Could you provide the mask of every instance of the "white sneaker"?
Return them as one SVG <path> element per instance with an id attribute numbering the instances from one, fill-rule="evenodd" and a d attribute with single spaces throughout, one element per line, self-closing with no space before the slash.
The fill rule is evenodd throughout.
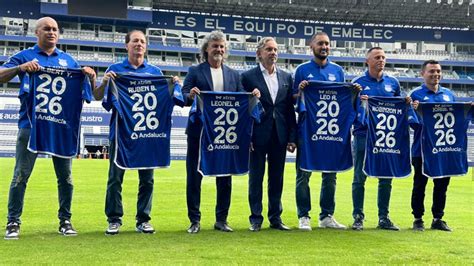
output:
<path id="1" fill-rule="evenodd" d="M 308 217 L 303 217 L 299 218 L 299 229 L 302 230 L 306 231 L 310 231 L 312 230 L 311 225 L 310 218 Z"/>
<path id="2" fill-rule="evenodd" d="M 333 216 L 328 216 L 323 219 L 324 220 L 319 220 L 319 227 L 322 228 L 342 229 L 346 229 L 346 226 L 343 225 L 339 223 L 335 220 Z"/>

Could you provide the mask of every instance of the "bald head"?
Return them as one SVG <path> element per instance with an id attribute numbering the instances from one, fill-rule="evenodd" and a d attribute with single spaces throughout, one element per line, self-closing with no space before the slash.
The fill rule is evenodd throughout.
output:
<path id="1" fill-rule="evenodd" d="M 53 18 L 49 17 L 44 17 L 37 20 L 36 24 L 35 33 L 38 39 L 37 42 L 39 47 L 43 50 L 50 50 L 55 48 L 58 41 L 59 35 L 59 28 L 57 22 Z"/>

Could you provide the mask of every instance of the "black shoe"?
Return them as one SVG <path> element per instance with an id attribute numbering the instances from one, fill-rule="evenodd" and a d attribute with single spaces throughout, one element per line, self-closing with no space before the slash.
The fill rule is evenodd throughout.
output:
<path id="1" fill-rule="evenodd" d="M 255 223 L 253 224 L 251 224 L 250 228 L 249 226 L 249 230 L 253 232 L 257 232 L 261 230 L 261 224 Z"/>
<path id="2" fill-rule="evenodd" d="M 424 231 L 425 229 L 424 225 L 424 221 L 421 219 L 415 219 L 413 223 L 413 228 L 411 228 L 415 231 Z"/>
<path id="3" fill-rule="evenodd" d="M 290 228 L 281 222 L 278 223 L 270 224 L 270 228 L 284 231 L 287 231 L 292 230 Z"/>
<path id="4" fill-rule="evenodd" d="M 364 219 L 359 216 L 358 216 L 354 219 L 354 223 L 352 225 L 352 229 L 358 231 L 364 230 L 363 229 L 363 225 Z"/>
<path id="5" fill-rule="evenodd" d="M 64 220 L 60 222 L 60 227 L 59 225 L 58 233 L 63 235 L 66 236 L 76 236 L 77 234 L 77 232 L 73 227 L 70 221 L 68 220 Z"/>
<path id="6" fill-rule="evenodd" d="M 216 222 L 214 225 L 214 229 L 217 230 L 225 232 L 233 232 L 233 229 L 232 228 L 228 226 L 227 222 Z"/>
<path id="7" fill-rule="evenodd" d="M 6 231 L 5 234 L 4 239 L 9 240 L 17 240 L 19 239 L 20 229 L 20 224 L 16 222 L 9 222 L 6 227 Z"/>
<path id="8" fill-rule="evenodd" d="M 395 225 L 393 223 L 388 217 L 384 218 L 379 219 L 379 223 L 378 224 L 377 229 L 390 230 L 394 231 L 398 231 L 401 229 Z"/>
<path id="9" fill-rule="evenodd" d="M 452 230 L 447 224 L 446 222 L 440 219 L 433 219 L 433 221 L 431 225 L 431 229 L 445 231 L 451 232 Z"/>
<path id="10" fill-rule="evenodd" d="M 191 223 L 191 224 L 187 230 L 187 232 L 191 234 L 195 234 L 199 232 L 200 230 L 200 223 L 198 222 L 195 222 Z"/>

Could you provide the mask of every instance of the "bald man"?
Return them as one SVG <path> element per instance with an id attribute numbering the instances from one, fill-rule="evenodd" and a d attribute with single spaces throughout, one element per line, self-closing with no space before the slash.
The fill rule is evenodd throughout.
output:
<path id="1" fill-rule="evenodd" d="M 21 81 L 20 88 L 24 88 L 25 84 L 24 76 L 28 73 L 33 73 L 40 70 L 40 66 L 71 68 L 80 68 L 79 64 L 68 54 L 60 50 L 56 47 L 58 42 L 59 34 L 59 28 L 57 23 L 53 18 L 47 17 L 43 17 L 37 21 L 35 31 L 37 38 L 37 45 L 19 52 L 8 59 L 0 68 L 0 83 L 4 83 L 9 81 L 17 75 Z M 8 214 L 8 219 L 5 236 L 5 239 L 18 239 L 19 237 L 21 220 L 19 220 L 23 210 L 24 198 L 27 183 L 34 166 L 38 154 L 30 152 L 27 148 L 31 130 L 31 126 L 27 113 L 32 111 L 31 104 L 27 93 L 20 93 L 19 97 L 21 105 L 20 108 L 20 117 L 18 123 L 19 130 L 17 135 L 15 164 L 13 176 L 9 191 Z M 71 204 L 73 191 L 73 187 L 71 175 L 71 159 L 54 156 L 52 158 L 57 179 L 59 203 L 58 217 L 60 222 L 59 233 L 66 236 L 73 236 L 77 234 L 70 221 L 71 217 Z M 94 87 L 96 74 L 92 68 L 85 67 L 81 69 L 90 79 L 92 88 Z"/>

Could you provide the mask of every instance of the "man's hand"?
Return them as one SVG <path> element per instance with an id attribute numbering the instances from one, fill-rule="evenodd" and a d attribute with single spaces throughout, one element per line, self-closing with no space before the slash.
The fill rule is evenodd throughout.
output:
<path id="1" fill-rule="evenodd" d="M 105 74 L 102 80 L 102 83 L 105 84 L 111 79 L 115 80 L 114 79 L 118 76 L 117 75 L 115 72 L 111 71 L 110 71 L 106 73 Z"/>
<path id="2" fill-rule="evenodd" d="M 362 86 L 361 85 L 357 83 L 353 83 L 353 89 L 357 91 L 358 92 L 362 91 Z"/>
<path id="3" fill-rule="evenodd" d="M 300 91 L 304 90 L 304 88 L 310 83 L 306 80 L 302 80 L 304 81 L 301 81 L 298 87 Z"/>
<path id="4" fill-rule="evenodd" d="M 296 144 L 294 143 L 288 143 L 287 146 L 287 151 L 290 151 L 288 152 L 293 153 L 296 149 Z"/>
<path id="5" fill-rule="evenodd" d="M 406 96 L 405 98 L 406 104 L 411 104 L 412 102 L 412 100 L 410 96 Z"/>
<path id="6" fill-rule="evenodd" d="M 200 90 L 196 87 L 194 87 L 190 90 L 190 94 L 189 94 L 191 99 L 194 99 L 195 95 L 200 94 Z"/>
<path id="7" fill-rule="evenodd" d="M 25 72 L 32 73 L 40 70 L 40 66 L 38 62 L 34 60 L 31 61 L 27 62 L 23 64 L 19 65 L 18 69 L 23 72 Z"/>
<path id="8" fill-rule="evenodd" d="M 415 100 L 412 104 L 413 107 L 416 111 L 419 105 L 419 101 L 417 100 Z"/>
<path id="9" fill-rule="evenodd" d="M 369 95 L 361 95 L 360 98 L 361 101 L 367 101 L 369 97 L 367 96 Z"/>
<path id="10" fill-rule="evenodd" d="M 258 98 L 262 97 L 261 96 L 260 91 L 256 88 L 254 88 L 253 92 L 252 90 L 252 95 L 256 96 Z"/>
<path id="11" fill-rule="evenodd" d="M 177 83 L 181 84 L 180 80 L 178 76 L 173 76 L 172 81 L 173 83 Z"/>
<path id="12" fill-rule="evenodd" d="M 96 78 L 96 73 L 92 68 L 88 67 L 83 67 L 82 70 L 83 73 L 88 76 L 90 80 L 95 80 Z"/>

